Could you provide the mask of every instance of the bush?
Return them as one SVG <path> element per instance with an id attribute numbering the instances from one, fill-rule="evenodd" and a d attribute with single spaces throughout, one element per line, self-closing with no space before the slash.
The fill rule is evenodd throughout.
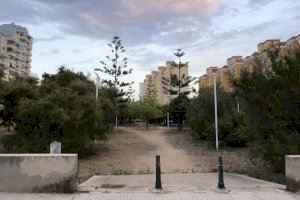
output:
<path id="1" fill-rule="evenodd" d="M 100 103 L 95 101 L 94 92 L 94 83 L 81 73 L 75 73 L 64 68 L 60 68 L 57 74 L 52 75 L 44 74 L 40 85 L 28 86 L 29 84 L 25 86 L 21 84 L 8 87 L 4 96 L 7 100 L 4 105 L 6 109 L 11 110 L 11 119 L 15 121 L 17 134 L 2 138 L 2 142 L 6 150 L 11 152 L 16 151 L 36 153 L 48 153 L 49 149 L 50 143 L 56 140 L 62 143 L 62 152 L 71 153 L 77 153 L 81 156 L 86 156 L 91 154 L 95 151 L 94 140 L 103 138 L 108 127 L 101 114 L 101 107 Z"/>
<path id="2" fill-rule="evenodd" d="M 213 134 L 214 130 L 213 124 L 210 122 L 206 120 L 201 118 L 202 119 L 195 120 L 191 120 L 190 123 L 190 127 L 192 128 L 193 132 L 196 136 L 198 138 L 202 140 L 204 140 L 208 139 L 209 136 Z"/>
<path id="3" fill-rule="evenodd" d="M 248 142 L 250 138 L 250 133 L 245 123 L 245 113 L 243 112 L 231 112 L 231 114 L 227 113 L 220 119 L 219 127 L 220 133 L 220 140 L 224 141 L 227 145 L 234 147 L 236 147 L 245 146 Z"/>
<path id="4" fill-rule="evenodd" d="M 240 78 L 232 81 L 234 88 L 238 95 L 244 102 L 244 107 L 248 121 L 252 123 L 247 123 L 247 128 L 254 133 L 255 139 L 253 148 L 253 156 L 259 156 L 272 163 L 275 170 L 284 172 L 284 165 L 285 155 L 290 154 L 300 154 L 300 123 L 299 119 L 300 113 L 300 108 L 299 104 L 300 100 L 300 53 L 299 51 L 284 58 L 279 57 L 279 50 L 273 48 L 268 53 L 269 60 L 268 65 L 260 62 L 257 62 L 252 73 L 246 72 L 242 73 Z"/>

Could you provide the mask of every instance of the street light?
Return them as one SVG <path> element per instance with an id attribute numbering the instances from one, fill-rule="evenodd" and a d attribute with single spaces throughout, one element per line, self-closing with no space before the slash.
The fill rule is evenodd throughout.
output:
<path id="1" fill-rule="evenodd" d="M 217 108 L 217 97 L 216 82 L 216 73 L 214 73 L 214 99 L 215 115 L 215 129 L 216 145 L 216 150 L 218 151 L 219 144 L 218 137 L 218 123 Z"/>
<path id="2" fill-rule="evenodd" d="M 98 87 L 100 79 L 100 77 L 98 73 L 96 73 L 100 71 L 100 69 L 99 68 L 95 68 L 94 71 L 94 72 L 96 76 L 96 84 L 95 89 L 96 87 L 96 101 L 98 101 Z"/>
<path id="3" fill-rule="evenodd" d="M 96 82 L 95 86 L 96 92 L 96 103 L 98 100 L 98 87 L 100 79 L 100 77 L 98 73 L 96 72 L 102 71 L 98 68 L 96 68 L 95 67 L 94 72 L 96 76 Z M 98 125 L 96 120 L 96 122 L 96 128 Z M 95 138 L 95 144 L 96 142 L 96 136 Z"/>
<path id="4" fill-rule="evenodd" d="M 217 106 L 217 94 L 216 83 L 216 79 L 217 73 L 214 73 L 214 98 L 215 116 L 215 129 L 216 145 L 216 149 L 218 153 L 218 162 L 217 166 L 218 172 L 218 189 L 225 189 L 225 187 L 223 175 L 223 161 L 221 153 L 218 152 L 219 147 L 218 134 L 218 123 Z"/>

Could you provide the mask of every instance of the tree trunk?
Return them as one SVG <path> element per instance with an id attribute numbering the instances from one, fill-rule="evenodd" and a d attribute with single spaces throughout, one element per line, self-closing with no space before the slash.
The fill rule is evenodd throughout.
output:
<path id="1" fill-rule="evenodd" d="M 178 130 L 179 133 L 180 131 L 180 114 L 178 112 L 177 116 Z"/>
<path id="2" fill-rule="evenodd" d="M 150 129 L 149 128 L 149 120 L 146 120 L 146 130 Z"/>
<path id="3" fill-rule="evenodd" d="M 181 115 L 181 113 L 178 113 L 178 132 L 182 132 L 182 120 L 183 122 Z"/>
<path id="4" fill-rule="evenodd" d="M 118 116 L 116 114 L 115 121 L 115 131 L 117 134 L 118 130 Z"/>

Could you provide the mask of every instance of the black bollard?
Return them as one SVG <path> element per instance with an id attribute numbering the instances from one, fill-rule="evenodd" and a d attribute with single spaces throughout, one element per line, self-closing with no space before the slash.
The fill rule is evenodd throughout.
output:
<path id="1" fill-rule="evenodd" d="M 223 178 L 223 167 L 222 156 L 219 156 L 218 159 L 218 188 L 221 189 L 225 189 L 225 186 Z"/>
<path id="2" fill-rule="evenodd" d="M 156 155 L 156 178 L 155 189 L 162 189 L 161 176 L 161 171 L 160 160 L 160 156 L 158 155 Z"/>

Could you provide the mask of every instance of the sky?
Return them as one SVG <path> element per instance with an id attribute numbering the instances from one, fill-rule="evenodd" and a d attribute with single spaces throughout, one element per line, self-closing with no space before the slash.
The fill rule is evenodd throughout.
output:
<path id="1" fill-rule="evenodd" d="M 107 45 L 115 35 L 120 36 L 125 47 L 129 65 L 133 69 L 133 73 L 124 79 L 134 81 L 135 97 L 139 94 L 139 82 L 142 82 L 146 75 L 159 66 L 163 66 L 167 60 L 175 60 L 173 53 L 180 47 L 186 54 L 182 60 L 190 63 L 189 72 L 191 76 L 199 77 L 204 74 L 207 67 L 214 66 L 221 67 L 226 64 L 226 58 L 236 55 L 248 56 L 257 50 L 257 44 L 268 39 L 280 39 L 284 42 L 291 37 L 300 34 L 300 0 L 294 0 L 0 0 L 0 24 L 14 22 L 18 25 L 26 27 L 34 40 L 31 72 L 39 77 L 44 73 L 55 73 L 59 67 L 63 65 L 69 68 L 91 74 L 91 79 L 96 78 L 92 69 L 101 67 L 100 62 L 111 52 Z M 108 78 L 104 75 L 100 74 L 100 78 Z"/>

